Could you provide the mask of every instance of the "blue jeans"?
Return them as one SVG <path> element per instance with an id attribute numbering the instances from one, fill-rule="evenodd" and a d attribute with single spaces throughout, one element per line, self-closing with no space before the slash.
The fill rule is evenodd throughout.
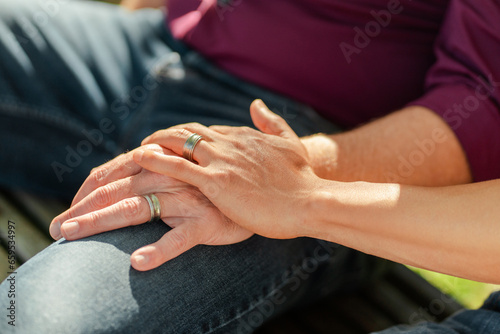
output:
<path id="1" fill-rule="evenodd" d="M 500 291 L 490 295 L 481 308 L 477 310 L 463 310 L 458 312 L 441 323 L 437 324 L 428 322 L 423 322 L 413 326 L 406 325 L 398 326 L 373 334 L 493 334 L 500 333 Z"/>
<path id="2" fill-rule="evenodd" d="M 261 98 L 275 111 L 283 116 L 300 136 L 320 132 L 333 132 L 341 130 L 319 116 L 309 107 L 238 79 L 212 65 L 201 56 L 172 38 L 164 23 L 164 14 L 155 10 L 143 10 L 132 13 L 104 4 L 63 0 L 0 0 L 0 184 L 71 198 L 91 169 L 122 152 L 138 146 L 142 138 L 159 129 L 194 120 L 203 124 L 251 125 L 248 108 L 252 99 Z M 334 291 L 354 288 L 377 273 L 383 265 L 383 261 L 335 244 L 312 239 L 272 240 L 257 236 L 236 245 L 214 247 L 200 246 L 150 272 L 138 272 L 130 267 L 129 256 L 135 249 L 159 239 L 170 228 L 161 222 L 126 228 L 71 242 L 63 240 L 55 243 L 26 263 L 0 285 L 0 308 L 6 310 L 15 301 L 15 327 L 8 324 L 9 318 L 0 321 L 0 333 L 250 333 L 268 319 L 289 309 L 312 301 Z M 6 297 L 13 282 L 17 293 L 13 299 Z"/>
<path id="3" fill-rule="evenodd" d="M 3 186 L 19 187 L 71 198 L 92 168 L 139 144 L 143 138 L 157 130 L 181 123 L 195 121 L 205 124 L 252 125 L 248 108 L 253 99 L 261 98 L 273 109 L 285 117 L 300 135 L 323 131 L 331 132 L 340 130 L 319 116 L 309 107 L 237 79 L 213 66 L 199 55 L 173 39 L 164 23 L 165 17 L 161 11 L 143 10 L 131 13 L 114 6 L 90 2 L 61 1 L 0 0 L 0 145 L 2 152 L 0 182 Z M 58 241 L 23 265 L 11 280 L 7 279 L 0 287 L 0 309 L 7 310 L 12 299 L 7 298 L 11 283 L 15 282 L 15 328 L 2 316 L 0 333 L 250 333 L 268 319 L 292 307 L 306 303 L 336 290 L 353 288 L 376 272 L 380 266 L 380 260 L 334 244 L 306 238 L 291 240 L 272 240 L 256 236 L 239 244 L 220 247 L 199 246 L 149 273 L 131 269 L 129 256 L 135 249 L 159 239 L 170 228 L 160 222 L 112 231 L 73 242 Z"/>

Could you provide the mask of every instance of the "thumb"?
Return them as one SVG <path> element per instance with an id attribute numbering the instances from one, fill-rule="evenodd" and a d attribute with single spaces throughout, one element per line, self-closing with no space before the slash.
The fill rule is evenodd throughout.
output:
<path id="1" fill-rule="evenodd" d="M 197 228 L 198 225 L 184 222 L 166 233 L 157 242 L 143 247 L 135 251 L 131 256 L 131 264 L 136 270 L 143 271 L 147 271 L 155 268 L 175 258 L 199 244 L 199 232 Z"/>
<path id="2" fill-rule="evenodd" d="M 283 118 L 270 111 L 263 101 L 259 99 L 253 101 L 250 107 L 250 113 L 254 124 L 258 129 L 264 133 L 272 135 L 276 135 L 285 138 L 296 138 L 297 136 Z"/>

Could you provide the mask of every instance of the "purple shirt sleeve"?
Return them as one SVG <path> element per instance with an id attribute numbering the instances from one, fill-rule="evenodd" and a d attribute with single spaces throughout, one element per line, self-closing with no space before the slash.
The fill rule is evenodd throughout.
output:
<path id="1" fill-rule="evenodd" d="M 436 62 L 426 76 L 426 95 L 409 104 L 424 106 L 439 114 L 453 130 L 461 144 L 467 156 L 474 180 L 479 181 L 500 178 L 500 0 L 451 0 L 442 28 L 435 45 Z"/>

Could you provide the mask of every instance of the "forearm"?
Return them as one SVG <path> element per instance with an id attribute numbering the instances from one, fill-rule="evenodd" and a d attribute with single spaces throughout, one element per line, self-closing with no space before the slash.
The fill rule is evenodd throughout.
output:
<path id="1" fill-rule="evenodd" d="M 500 237 L 500 225 L 497 220 L 500 215 L 500 207 L 491 204 L 500 201 L 500 180 L 459 186 L 438 188 L 428 188 L 391 184 L 379 184 L 359 182 L 353 183 L 342 183 L 325 180 L 322 187 L 312 196 L 307 209 L 309 217 L 305 222 L 306 230 L 303 234 L 307 236 L 325 239 L 375 255 L 398 262 L 466 278 L 500 284 L 500 248 L 498 244 Z"/>
<path id="2" fill-rule="evenodd" d="M 312 164 L 317 175 L 323 178 L 342 181 L 392 182 L 406 184 L 433 186 L 439 186 L 466 183 L 472 181 L 467 161 L 461 146 L 451 129 L 440 117 L 430 110 L 422 107 L 409 107 L 351 131 L 336 135 L 317 135 L 301 139 L 308 151 Z"/>

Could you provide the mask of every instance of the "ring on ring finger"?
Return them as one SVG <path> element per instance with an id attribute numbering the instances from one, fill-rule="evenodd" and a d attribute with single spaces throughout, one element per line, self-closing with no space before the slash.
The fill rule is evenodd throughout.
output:
<path id="1" fill-rule="evenodd" d="M 145 198 L 149 205 L 151 214 L 149 222 L 154 222 L 160 219 L 161 217 L 161 207 L 160 202 L 158 198 L 155 194 L 150 194 L 142 196 Z"/>
<path id="2" fill-rule="evenodd" d="M 203 139 L 203 137 L 202 136 L 195 133 L 194 133 L 189 136 L 184 144 L 182 152 L 184 158 L 192 162 L 194 162 L 193 157 L 194 150 L 199 141 Z"/>

